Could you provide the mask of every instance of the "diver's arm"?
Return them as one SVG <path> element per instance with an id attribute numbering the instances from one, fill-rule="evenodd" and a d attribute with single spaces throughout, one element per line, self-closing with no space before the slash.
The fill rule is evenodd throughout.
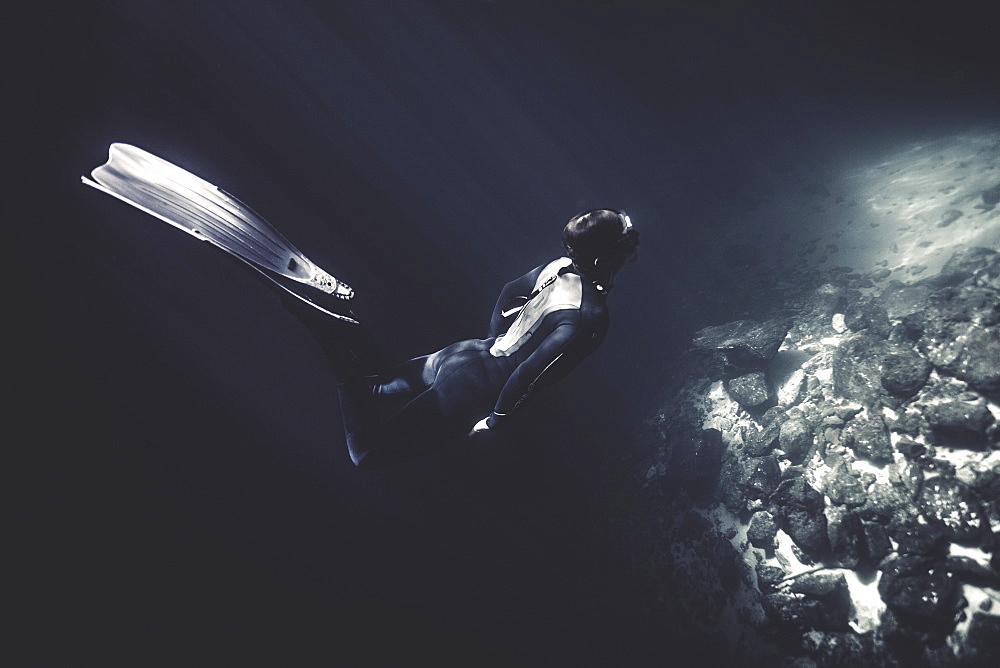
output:
<path id="1" fill-rule="evenodd" d="M 527 297 L 532 293 L 538 276 L 544 266 L 543 265 L 506 284 L 502 290 L 498 299 L 492 315 L 487 338 L 494 338 L 502 334 L 511 321 L 516 316 L 516 312 L 504 317 L 503 312 L 506 304 L 512 299 L 519 296 Z"/>
<path id="2" fill-rule="evenodd" d="M 553 375 L 553 367 L 566 355 L 579 331 L 578 324 L 565 322 L 556 327 L 527 359 L 520 364 L 508 380 L 501 392 L 492 414 L 486 419 L 484 427 L 493 429 L 509 415 L 517 410 L 539 385 L 543 378 L 546 385 L 570 369 L 566 364 L 559 364 L 560 375 Z"/>

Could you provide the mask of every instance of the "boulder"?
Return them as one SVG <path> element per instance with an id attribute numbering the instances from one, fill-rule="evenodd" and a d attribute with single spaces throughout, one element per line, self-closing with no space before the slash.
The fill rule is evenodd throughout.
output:
<path id="1" fill-rule="evenodd" d="M 689 493 L 696 497 L 713 489 L 719 479 L 723 456 L 726 446 L 719 431 L 715 429 L 702 430 L 688 427 L 678 429 L 671 433 L 671 447 L 669 464 L 667 468 L 667 482 L 687 489 Z"/>
<path id="2" fill-rule="evenodd" d="M 694 355 L 703 362 L 704 371 L 711 378 L 719 378 L 738 375 L 750 371 L 762 370 L 768 361 L 775 356 L 790 327 L 790 323 L 786 321 L 774 321 L 762 323 L 750 320 L 740 320 L 717 326 L 707 327 L 697 332 L 692 343 Z"/>
<path id="3" fill-rule="evenodd" d="M 739 513 L 746 507 L 746 502 L 751 499 L 766 499 L 777 486 L 780 481 L 780 469 L 774 456 L 743 458 L 730 451 L 725 454 L 719 478 L 719 487 L 724 505 L 732 512 Z"/>
<path id="4" fill-rule="evenodd" d="M 939 371 L 965 381 L 979 391 L 988 393 L 1000 391 L 1000 327 L 1000 296 L 995 289 L 973 286 L 943 288 L 930 295 L 925 308 L 906 317 L 904 323 L 911 335 L 917 338 L 918 348 Z"/>
<path id="5" fill-rule="evenodd" d="M 931 427 L 940 432 L 959 432 L 984 437 L 987 427 L 993 423 L 994 419 L 985 401 L 947 401 L 927 407 L 925 415 Z"/>
<path id="6" fill-rule="evenodd" d="M 766 592 L 783 580 L 787 574 L 778 566 L 765 565 L 764 563 L 759 563 L 756 568 L 758 587 L 761 592 Z"/>
<path id="7" fill-rule="evenodd" d="M 949 547 L 948 534 L 940 527 L 924 524 L 912 519 L 904 521 L 893 521 L 890 526 L 890 531 L 897 544 L 897 553 L 902 554 L 942 558 L 947 554 Z"/>
<path id="8" fill-rule="evenodd" d="M 746 473 L 745 482 L 747 493 L 751 499 L 766 499 L 777 487 L 780 481 L 781 474 L 777 459 L 772 455 L 767 456 L 750 458 L 745 469 Z"/>
<path id="9" fill-rule="evenodd" d="M 841 461 L 831 473 L 827 475 L 824 481 L 824 493 L 836 504 L 851 506 L 861 506 L 867 501 L 867 495 L 865 489 L 858 478 L 849 472 L 845 463 Z"/>
<path id="10" fill-rule="evenodd" d="M 895 319 L 904 317 L 922 310 L 928 297 L 932 291 L 932 287 L 925 284 L 903 284 L 898 281 L 892 280 L 882 294 L 881 303 L 885 306 L 888 318 Z"/>
<path id="11" fill-rule="evenodd" d="M 890 330 L 890 322 L 885 307 L 879 300 L 869 297 L 847 306 L 844 312 L 844 324 L 850 331 L 855 332 L 863 330 L 869 330 L 879 338 L 885 338 Z"/>
<path id="12" fill-rule="evenodd" d="M 833 557 L 841 567 L 854 568 L 858 565 L 861 557 L 861 547 L 860 543 L 862 530 L 860 520 L 855 513 L 843 507 L 831 506 L 826 509 L 827 521 L 827 532 Z"/>
<path id="13" fill-rule="evenodd" d="M 765 612 L 783 626 L 799 629 L 810 628 L 829 631 L 847 631 L 851 605 L 851 601 L 846 581 L 843 574 L 812 573 L 792 580 L 787 588 L 765 595 L 763 602 Z"/>
<path id="14" fill-rule="evenodd" d="M 834 352 L 832 362 L 832 375 L 834 391 L 836 395 L 867 405 L 872 405 L 877 401 L 882 391 L 880 365 L 883 342 L 865 330 L 846 337 Z"/>
<path id="15" fill-rule="evenodd" d="M 891 462 L 893 451 L 888 430 L 881 415 L 870 411 L 867 416 L 860 416 L 851 421 L 842 432 L 842 443 L 853 450 L 858 457 L 877 463 Z"/>
<path id="16" fill-rule="evenodd" d="M 813 444 L 813 432 L 808 423 L 800 418 L 792 418 L 780 425 L 778 445 L 793 464 L 802 464 Z"/>
<path id="17" fill-rule="evenodd" d="M 928 379 L 932 368 L 931 363 L 925 358 L 915 351 L 902 348 L 887 353 L 882 358 L 880 366 L 880 381 L 883 388 L 891 394 L 907 398 L 912 397 L 924 386 Z"/>
<path id="18" fill-rule="evenodd" d="M 923 513 L 931 525 L 942 529 L 954 541 L 964 543 L 977 543 L 984 530 L 984 508 L 974 492 L 964 484 L 952 478 L 939 476 L 924 482 L 918 502 Z"/>
<path id="19" fill-rule="evenodd" d="M 746 453 L 750 456 L 758 457 L 768 454 L 779 442 L 779 438 L 781 422 L 772 422 L 761 430 L 747 435 L 745 447 Z"/>
<path id="20" fill-rule="evenodd" d="M 859 635 L 853 632 L 825 632 L 813 631 L 803 636 L 810 656 L 818 666 L 848 666 L 860 668 L 867 668 L 875 666 L 874 658 L 874 643 L 871 634 Z"/>
<path id="21" fill-rule="evenodd" d="M 886 528 L 877 522 L 869 522 L 861 521 L 862 535 L 860 546 L 860 559 L 872 566 L 877 566 L 893 549 Z"/>
<path id="22" fill-rule="evenodd" d="M 766 511 L 762 511 L 754 514 L 751 519 L 747 532 L 747 537 L 751 544 L 761 549 L 770 550 L 774 548 L 774 540 L 778 527 L 772 515 Z"/>
<path id="23" fill-rule="evenodd" d="M 728 383 L 727 389 L 731 397 L 745 409 L 750 410 L 762 407 L 772 398 L 764 372 L 753 372 L 731 379 Z"/>
<path id="24" fill-rule="evenodd" d="M 896 486 L 882 482 L 876 482 L 867 488 L 867 499 L 864 505 L 860 507 L 858 511 L 861 517 L 866 520 L 888 522 L 895 516 L 900 515 L 907 517 L 913 517 L 917 516 L 917 510 L 906 496 Z"/>
<path id="25" fill-rule="evenodd" d="M 797 477 L 782 482 L 771 496 L 772 513 L 777 520 L 779 526 L 791 537 L 795 544 L 807 554 L 813 557 L 820 557 L 830 552 L 829 539 L 827 535 L 827 521 L 824 511 L 825 504 L 823 495 L 810 486 L 804 477 Z"/>
<path id="26" fill-rule="evenodd" d="M 833 314 L 844 311 L 850 297 L 859 294 L 855 291 L 851 294 L 842 287 L 829 282 L 818 287 L 810 296 L 805 305 L 806 316 L 802 319 L 829 321 Z"/>
<path id="27" fill-rule="evenodd" d="M 949 258 L 933 281 L 936 286 L 943 287 L 956 286 L 968 282 L 978 274 L 993 269 L 993 265 L 1000 264 L 1000 253 L 992 249 L 981 247 L 974 247 L 957 251 Z"/>
<path id="28" fill-rule="evenodd" d="M 901 555 L 888 559 L 882 566 L 882 576 L 877 586 L 880 596 L 903 624 L 924 630 L 933 630 L 947 634 L 954 630 L 960 597 L 960 588 L 954 577 L 947 569 L 943 560 L 913 555 Z"/>

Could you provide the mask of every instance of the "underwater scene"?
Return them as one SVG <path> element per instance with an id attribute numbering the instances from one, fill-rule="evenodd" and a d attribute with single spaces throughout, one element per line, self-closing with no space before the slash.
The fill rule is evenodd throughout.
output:
<path id="1" fill-rule="evenodd" d="M 12 42 L 12 187 L 7 196 L 13 275 L 12 416 L 14 649 L 24 665 L 643 666 L 1000 666 L 1000 71 L 996 66 L 996 11 L 988 2 L 932 7 L 902 3 L 445 0 L 316 2 L 137 1 L 28 9 Z"/>

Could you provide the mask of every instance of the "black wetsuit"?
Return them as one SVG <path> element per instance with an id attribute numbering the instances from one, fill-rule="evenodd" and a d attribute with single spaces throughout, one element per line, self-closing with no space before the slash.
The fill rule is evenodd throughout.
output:
<path id="1" fill-rule="evenodd" d="M 494 311 L 487 338 L 459 341 L 433 354 L 408 361 L 387 374 L 365 378 L 356 373 L 339 379 L 345 430 L 352 460 L 360 466 L 378 466 L 405 459 L 467 431 L 480 419 L 492 414 L 491 427 L 515 411 L 533 391 L 562 377 L 601 343 L 609 326 L 605 289 L 576 271 L 569 258 L 561 258 L 533 270 L 504 286 Z M 510 306 L 519 297 L 531 297 L 520 309 Z"/>

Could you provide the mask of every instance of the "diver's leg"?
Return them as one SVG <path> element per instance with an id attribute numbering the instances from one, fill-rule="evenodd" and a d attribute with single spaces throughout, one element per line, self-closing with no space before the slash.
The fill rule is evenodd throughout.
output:
<path id="1" fill-rule="evenodd" d="M 379 372 L 384 366 L 384 354 L 376 345 L 361 325 L 348 323 L 329 316 L 296 298 L 289 295 L 281 295 L 282 306 L 303 324 L 323 351 L 330 362 L 335 378 L 339 381 L 348 379 L 358 375 L 370 375 Z"/>
<path id="2" fill-rule="evenodd" d="M 377 423 L 372 426 L 360 424 L 357 430 L 347 434 L 352 460 L 359 466 L 365 468 L 381 468 L 402 462 L 441 448 L 457 433 L 440 411 L 440 397 L 434 388 L 429 388 L 408 403 L 387 421 Z M 345 410 L 345 432 L 347 420 Z"/>

